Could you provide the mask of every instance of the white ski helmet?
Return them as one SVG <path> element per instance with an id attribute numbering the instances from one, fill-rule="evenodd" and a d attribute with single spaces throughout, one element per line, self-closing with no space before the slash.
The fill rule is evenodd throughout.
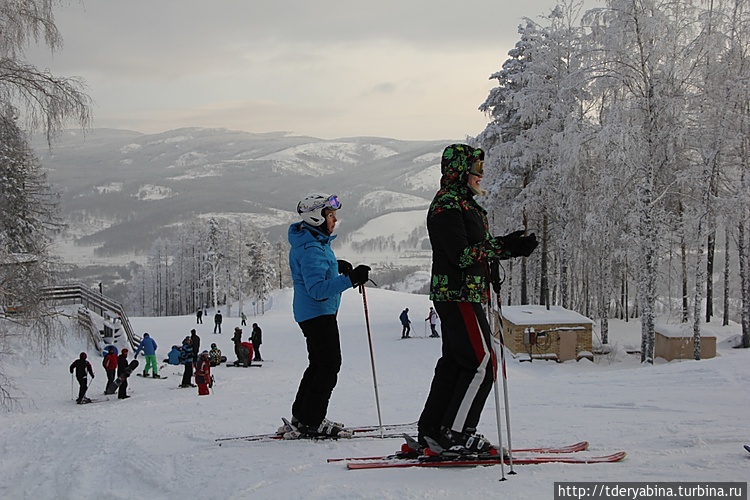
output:
<path id="1" fill-rule="evenodd" d="M 303 221 L 313 226 L 321 226 L 325 221 L 325 217 L 323 214 L 323 209 L 338 210 L 342 206 L 336 195 L 330 195 L 323 193 L 310 193 L 303 198 L 298 204 L 297 209 L 298 214 L 302 217 Z"/>

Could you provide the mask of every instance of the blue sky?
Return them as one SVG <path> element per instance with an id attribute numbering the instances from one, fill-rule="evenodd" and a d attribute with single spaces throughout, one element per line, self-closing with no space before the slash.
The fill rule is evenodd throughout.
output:
<path id="1" fill-rule="evenodd" d="M 517 29 L 524 16 L 537 20 L 554 6 L 553 0 L 508 1 L 468 0 L 460 2 L 396 0 L 365 2 L 357 0 L 277 0 L 273 2 L 213 0 L 158 0 L 72 2 L 56 8 L 56 22 L 64 38 L 64 48 L 52 56 L 35 48 L 26 53 L 29 62 L 39 67 L 49 67 L 57 76 L 78 76 L 85 80 L 94 103 L 94 127 L 113 127 L 153 133 L 185 126 L 220 127 L 257 132 L 283 131 L 329 139 L 352 136 L 376 136 L 418 140 L 460 139 L 481 132 L 488 120 L 478 109 L 493 85 L 488 77 L 499 69 L 518 38 Z"/>

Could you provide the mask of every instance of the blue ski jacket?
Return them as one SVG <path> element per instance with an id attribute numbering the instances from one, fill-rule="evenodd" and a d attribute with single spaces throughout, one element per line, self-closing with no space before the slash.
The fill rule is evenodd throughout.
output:
<path id="1" fill-rule="evenodd" d="M 156 342 L 152 339 L 148 333 L 145 333 L 142 340 L 137 348 L 134 356 L 137 356 L 142 350 L 145 355 L 155 355 L 157 347 Z"/>
<path id="2" fill-rule="evenodd" d="M 337 236 L 324 234 L 320 229 L 303 222 L 291 224 L 288 231 L 288 239 L 291 246 L 289 260 L 294 289 L 293 310 L 295 322 L 300 322 L 324 315 L 336 314 L 340 304 L 341 293 L 353 285 L 348 276 L 338 274 L 338 263 L 329 243 Z"/>
<path id="3" fill-rule="evenodd" d="M 174 345 L 171 350 L 168 354 L 168 359 L 169 364 L 175 365 L 179 365 L 180 363 L 180 352 L 181 352 L 178 346 Z"/>

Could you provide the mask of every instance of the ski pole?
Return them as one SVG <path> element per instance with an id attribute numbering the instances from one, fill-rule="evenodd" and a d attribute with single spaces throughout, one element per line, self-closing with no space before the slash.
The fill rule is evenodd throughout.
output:
<path id="1" fill-rule="evenodd" d="M 502 323 L 502 314 L 501 297 L 500 293 L 502 282 L 499 270 L 500 264 L 498 259 L 493 259 L 490 264 L 490 274 L 495 296 L 494 309 L 496 313 L 496 320 L 498 323 L 498 338 L 500 345 L 501 373 L 503 380 L 504 401 L 506 420 L 506 426 L 508 446 L 510 474 L 515 474 L 513 466 L 513 459 L 511 435 L 511 427 L 509 405 L 506 364 L 505 357 L 505 347 Z M 490 299 L 492 292 L 490 291 Z"/>
<path id="2" fill-rule="evenodd" d="M 498 382 L 498 372 L 497 353 L 495 349 L 495 341 L 491 338 L 492 350 L 491 354 L 492 358 L 493 380 L 493 388 L 496 419 L 498 442 L 500 453 L 504 455 L 502 429 L 502 415 L 500 409 L 499 391 Z M 494 336 L 494 330 L 493 326 L 495 322 L 492 316 L 494 309 L 490 307 L 487 308 L 488 322 L 490 326 L 492 336 Z M 501 477 L 500 481 L 506 481 L 505 472 L 504 456 L 500 460 Z M 491 291 L 489 291 L 489 300 L 492 301 Z"/>
<path id="3" fill-rule="evenodd" d="M 493 369 L 494 373 L 493 380 L 493 389 L 496 412 L 496 418 L 498 437 L 498 442 L 500 449 L 500 453 L 503 454 L 502 421 L 502 417 L 500 411 L 499 391 L 497 377 L 497 355 L 494 351 L 494 341 L 493 343 Z M 500 460 L 501 477 L 500 481 L 506 481 L 505 471 L 504 457 Z"/>
<path id="4" fill-rule="evenodd" d="M 75 398 L 74 380 L 74 376 L 72 372 L 71 375 L 71 400 L 74 400 Z"/>
<path id="5" fill-rule="evenodd" d="M 380 430 L 381 438 L 384 438 L 384 431 L 382 421 L 378 390 L 373 348 L 370 324 L 369 318 L 369 314 L 366 297 L 365 285 L 363 284 L 358 288 L 363 298 L 364 312 L 366 324 L 372 372 L 378 419 Z"/>

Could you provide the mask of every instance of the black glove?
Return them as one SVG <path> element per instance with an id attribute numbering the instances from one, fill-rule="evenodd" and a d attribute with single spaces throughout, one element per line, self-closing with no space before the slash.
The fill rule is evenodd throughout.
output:
<path id="1" fill-rule="evenodd" d="M 496 240 L 500 242 L 503 250 L 508 252 L 511 257 L 529 257 L 534 250 L 539 244 L 534 233 L 527 236 L 522 236 L 523 231 L 517 231 L 505 236 L 496 238 Z"/>
<path id="2" fill-rule="evenodd" d="M 524 237 L 525 231 L 523 230 L 519 230 L 508 234 L 504 236 L 497 237 L 496 240 L 497 240 L 501 243 L 511 242 L 517 240 L 522 237 Z"/>
<path id="3" fill-rule="evenodd" d="M 352 286 L 355 287 L 365 284 L 369 279 L 369 272 L 371 268 L 365 265 L 359 265 L 351 271 L 348 275 L 352 283 Z"/>
<path id="4" fill-rule="evenodd" d="M 353 268 L 352 264 L 347 261 L 343 260 L 338 260 L 338 273 L 341 274 L 348 276 L 349 274 L 353 269 Z"/>

